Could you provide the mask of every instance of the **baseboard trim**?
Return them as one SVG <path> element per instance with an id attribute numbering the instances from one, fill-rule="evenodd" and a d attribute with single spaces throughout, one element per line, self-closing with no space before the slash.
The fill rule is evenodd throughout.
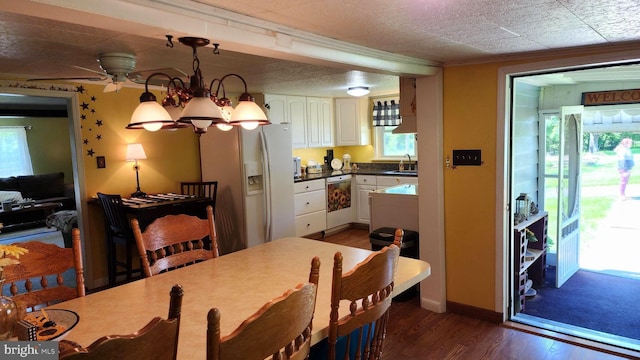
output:
<path id="1" fill-rule="evenodd" d="M 447 312 L 454 313 L 482 320 L 491 322 L 497 324 L 503 324 L 503 314 L 489 310 L 468 305 L 458 303 L 450 301 L 446 301 L 446 306 Z"/>

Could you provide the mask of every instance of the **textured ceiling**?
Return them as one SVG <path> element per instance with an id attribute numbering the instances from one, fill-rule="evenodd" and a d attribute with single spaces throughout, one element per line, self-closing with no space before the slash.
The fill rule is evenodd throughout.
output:
<path id="1" fill-rule="evenodd" d="M 208 28 L 199 28 L 201 16 L 211 29 L 218 23 L 234 23 L 237 29 L 263 27 L 265 35 L 277 32 L 294 36 L 304 35 L 320 44 L 336 45 L 348 52 L 351 43 L 353 54 L 369 49 L 431 63 L 450 64 L 570 47 L 640 41 L 640 1 L 634 0 L 488 0 L 482 1 L 466 0 L 359 1 L 351 0 L 236 0 L 232 2 L 213 0 L 125 0 L 69 2 L 50 0 L 0 0 L 0 69 L 1 79 L 11 76 L 34 77 L 72 77 L 97 75 L 78 66 L 99 71 L 97 55 L 106 52 L 128 52 L 136 55 L 136 71 L 173 67 L 187 73 L 192 73 L 192 49 L 177 43 L 173 49 L 165 46 L 164 34 L 204 36 L 212 31 Z M 273 57 L 259 56 L 270 52 L 269 45 L 254 41 L 254 47 L 262 47 L 261 51 L 235 44 L 231 34 L 213 31 L 216 35 L 207 37 L 220 44 L 220 55 L 214 55 L 210 47 L 198 50 L 205 82 L 232 71 L 245 77 L 251 92 L 281 93 L 323 96 L 343 96 L 347 86 L 369 85 L 374 95 L 397 91 L 397 77 L 386 71 L 344 64 L 347 56 L 329 61 L 297 59 L 295 49 L 285 57 L 281 51 Z M 182 13 L 196 8 L 193 25 L 160 16 L 171 12 Z M 127 19 L 128 9 L 133 13 L 136 6 L 148 8 L 149 18 Z M 227 91 L 239 91 L 239 83 L 229 82 Z M 625 73 L 626 79 L 638 79 L 636 70 Z M 575 80 L 563 75 L 558 81 L 569 83 Z M 368 58 L 375 58 L 378 53 L 363 51 Z M 233 21 L 226 21 L 216 17 L 230 15 Z M 592 81 L 584 73 L 578 81 Z M 278 42 L 286 42 L 288 37 L 280 36 Z"/>

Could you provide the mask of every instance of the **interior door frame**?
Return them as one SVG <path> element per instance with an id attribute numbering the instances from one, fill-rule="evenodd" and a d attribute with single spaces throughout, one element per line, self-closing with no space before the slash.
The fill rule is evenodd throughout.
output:
<path id="1" fill-rule="evenodd" d="M 91 264 L 89 260 L 93 258 L 91 244 L 86 235 L 89 233 L 89 224 L 86 198 L 85 170 L 82 148 L 82 134 L 80 122 L 78 93 L 74 91 L 43 90 L 31 88 L 9 87 L 0 87 L 0 95 L 5 94 L 13 94 L 22 96 L 43 97 L 58 98 L 65 99 L 67 104 L 68 124 L 69 128 L 71 153 L 74 183 L 74 191 L 76 206 L 78 213 L 78 224 L 81 234 L 81 239 L 83 258 L 83 264 Z M 85 266 L 85 282 L 88 288 L 94 288 L 94 279 L 92 266 Z"/>
<path id="2" fill-rule="evenodd" d="M 502 315 L 503 321 L 507 321 L 513 314 L 512 298 L 510 292 L 510 272 L 513 266 L 513 257 L 510 250 L 510 233 L 512 233 L 510 188 L 511 188 L 510 166 L 511 148 L 511 89 L 513 77 L 532 75 L 548 72 L 559 72 L 596 66 L 619 65 L 640 61 L 640 50 L 629 47 L 631 50 L 592 55 L 587 55 L 548 61 L 534 62 L 505 66 L 498 68 L 497 116 L 496 125 L 497 130 L 496 141 L 496 173 L 495 232 L 496 236 L 495 279 L 494 310 Z"/>

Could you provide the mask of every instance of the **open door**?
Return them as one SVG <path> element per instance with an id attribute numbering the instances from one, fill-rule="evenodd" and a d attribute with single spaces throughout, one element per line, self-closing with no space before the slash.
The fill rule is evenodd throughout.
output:
<path id="1" fill-rule="evenodd" d="M 557 240 L 557 252 L 556 287 L 562 286 L 579 268 L 580 233 L 579 229 L 580 209 L 580 160 L 582 148 L 582 118 L 583 106 L 569 106 L 561 108 L 561 117 L 559 123 L 559 130 L 560 142 L 559 146 L 558 187 L 557 229 L 549 229 L 554 232 Z"/>

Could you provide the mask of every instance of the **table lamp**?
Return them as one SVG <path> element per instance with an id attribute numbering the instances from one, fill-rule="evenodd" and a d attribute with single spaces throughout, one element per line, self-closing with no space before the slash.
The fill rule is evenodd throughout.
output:
<path id="1" fill-rule="evenodd" d="M 139 169 L 138 160 L 146 159 L 146 155 L 142 145 L 138 143 L 133 143 L 127 145 L 126 160 L 129 161 L 136 161 L 133 168 L 136 172 L 137 188 L 135 192 L 131 194 L 131 197 L 137 198 L 146 197 L 147 194 L 141 191 L 140 187 L 139 178 Z"/>

